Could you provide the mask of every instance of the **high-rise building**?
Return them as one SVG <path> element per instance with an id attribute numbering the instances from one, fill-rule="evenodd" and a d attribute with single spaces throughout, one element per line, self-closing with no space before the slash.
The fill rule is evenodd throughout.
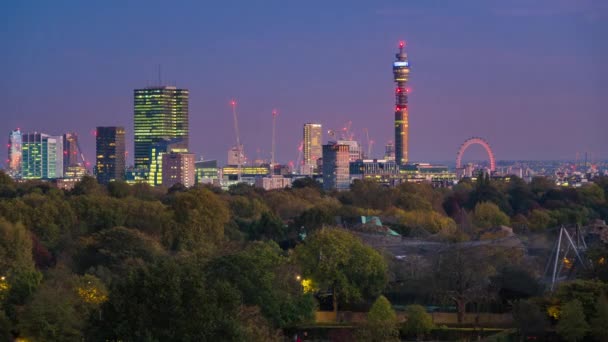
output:
<path id="1" fill-rule="evenodd" d="M 63 136 L 63 167 L 66 171 L 68 167 L 73 166 L 80 165 L 79 156 L 78 140 L 78 136 L 74 133 L 65 133 Z"/>
<path id="2" fill-rule="evenodd" d="M 405 43 L 400 41 L 399 48 L 399 53 L 396 54 L 396 61 L 393 62 L 393 72 L 394 80 L 397 85 L 395 92 L 396 101 L 395 106 L 395 159 L 398 165 L 403 165 L 408 163 L 409 159 L 409 120 L 408 97 L 408 92 L 407 83 L 409 79 L 410 70 L 410 66 L 407 55 L 404 50 Z"/>
<path id="3" fill-rule="evenodd" d="M 24 179 L 54 179 L 63 177 L 63 136 L 51 136 L 47 134 L 39 133 L 22 134 L 22 148 L 21 177 Z"/>
<path id="4" fill-rule="evenodd" d="M 352 140 L 338 140 L 337 143 L 339 145 L 348 145 L 349 147 L 349 161 L 352 162 L 362 159 L 363 155 L 362 154 L 361 146 L 358 141 Z"/>
<path id="5" fill-rule="evenodd" d="M 167 187 L 170 187 L 176 184 L 181 184 L 186 187 L 192 187 L 195 183 L 195 158 L 194 154 L 188 153 L 178 153 L 173 152 L 169 153 L 162 154 L 162 167 L 163 171 L 162 176 L 162 184 Z"/>
<path id="6" fill-rule="evenodd" d="M 100 184 L 107 184 L 112 181 L 121 180 L 125 180 L 125 168 L 126 164 L 125 157 L 125 129 L 122 127 L 111 126 L 109 127 L 97 127 L 96 134 L 96 160 L 95 171 L 97 179 Z"/>
<path id="7" fill-rule="evenodd" d="M 18 178 L 21 176 L 22 149 L 22 135 L 20 130 L 17 129 L 10 132 L 9 136 L 8 145 L 8 154 L 7 167 L 8 173 L 11 177 Z"/>
<path id="8" fill-rule="evenodd" d="M 97 127 L 96 136 L 96 152 L 95 173 L 97 177 L 97 181 L 101 184 L 107 184 L 113 181 L 125 179 L 125 131 L 124 127 L 109 126 L 111 127 Z"/>
<path id="9" fill-rule="evenodd" d="M 392 141 L 389 141 L 385 146 L 385 152 L 384 159 L 389 160 L 395 160 L 395 146 Z"/>
<path id="10" fill-rule="evenodd" d="M 317 160 L 322 157 L 322 125 L 315 123 L 305 123 L 303 131 L 303 170 L 307 170 L 306 174 L 317 171 Z"/>
<path id="11" fill-rule="evenodd" d="M 195 184 L 212 184 L 219 183 L 219 179 L 218 166 L 217 160 L 202 160 L 195 162 Z"/>
<path id="12" fill-rule="evenodd" d="M 188 103 L 189 95 L 188 90 L 169 86 L 141 88 L 134 91 L 134 149 L 135 167 L 139 169 L 150 169 L 150 162 L 151 150 L 154 144 L 162 140 L 169 140 L 178 139 L 183 144 L 182 148 L 187 149 L 188 147 L 189 124 L 188 113 Z"/>
<path id="13" fill-rule="evenodd" d="M 188 151 L 181 139 L 163 139 L 152 144 L 150 148 L 150 154 L 149 158 L 150 162 L 147 181 L 150 186 L 158 186 L 163 184 L 163 155 L 169 153 L 187 153 Z"/>
<path id="14" fill-rule="evenodd" d="M 348 190 L 350 185 L 349 162 L 349 146 L 330 142 L 328 145 L 322 145 L 323 156 L 322 154 L 323 162 L 323 188 L 326 190 Z"/>

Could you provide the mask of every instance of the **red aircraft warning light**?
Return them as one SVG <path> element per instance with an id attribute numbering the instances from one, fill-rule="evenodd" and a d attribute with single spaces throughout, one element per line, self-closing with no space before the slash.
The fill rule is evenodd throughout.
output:
<path id="1" fill-rule="evenodd" d="M 402 48 L 405 46 L 405 41 L 400 41 L 399 43 L 399 47 Z"/>

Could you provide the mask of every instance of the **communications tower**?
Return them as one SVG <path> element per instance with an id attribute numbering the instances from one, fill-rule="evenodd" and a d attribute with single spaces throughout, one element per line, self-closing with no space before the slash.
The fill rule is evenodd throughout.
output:
<path id="1" fill-rule="evenodd" d="M 405 46 L 405 42 L 401 41 L 399 44 L 399 51 L 396 55 L 396 59 L 393 63 L 393 70 L 394 80 L 397 85 L 395 91 L 395 96 L 396 100 L 395 107 L 395 159 L 398 165 L 408 164 L 409 158 L 408 154 L 409 150 L 409 145 L 408 94 L 409 90 L 406 85 L 409 79 L 410 67 L 407 55 L 404 50 Z"/>

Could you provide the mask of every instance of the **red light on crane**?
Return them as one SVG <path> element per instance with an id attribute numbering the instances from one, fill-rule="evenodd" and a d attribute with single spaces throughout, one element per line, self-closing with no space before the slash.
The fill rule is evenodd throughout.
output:
<path id="1" fill-rule="evenodd" d="M 405 42 L 404 41 L 400 41 L 399 43 L 399 47 L 402 48 L 405 46 Z"/>

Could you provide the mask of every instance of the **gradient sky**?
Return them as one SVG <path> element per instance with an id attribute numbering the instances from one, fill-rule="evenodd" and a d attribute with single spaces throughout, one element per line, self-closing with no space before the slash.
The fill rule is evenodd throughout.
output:
<path id="1" fill-rule="evenodd" d="M 241 137 L 249 158 L 269 157 L 271 141 L 271 110 L 279 109 L 277 129 L 277 160 L 284 162 L 297 159 L 303 122 L 322 122 L 326 128 L 340 128 L 350 121 L 355 135 L 361 138 L 365 127 L 375 142 L 374 155 L 382 155 L 385 143 L 393 138 L 393 99 L 392 64 L 399 40 L 405 40 L 412 67 L 410 106 L 410 155 L 412 160 L 453 160 L 460 144 L 472 135 L 488 139 L 498 159 L 574 159 L 577 152 L 590 151 L 597 157 L 608 158 L 606 94 L 608 90 L 608 3 L 602 0 L 424 1 L 240 1 L 4 1 L 0 3 L 0 131 L 6 137 L 12 128 L 56 134 L 76 130 L 88 159 L 94 159 L 94 138 L 91 133 L 96 126 L 124 125 L 127 129 L 127 147 L 132 156 L 133 89 L 158 83 L 157 66 L 161 64 L 163 81 L 190 90 L 190 113 L 191 151 L 208 159 L 226 160 L 226 150 L 235 142 L 229 100 L 232 96 L 238 100 Z M 483 157 L 481 149 L 470 148 L 469 158 Z M 0 154 L 6 160 L 6 148 Z"/>

